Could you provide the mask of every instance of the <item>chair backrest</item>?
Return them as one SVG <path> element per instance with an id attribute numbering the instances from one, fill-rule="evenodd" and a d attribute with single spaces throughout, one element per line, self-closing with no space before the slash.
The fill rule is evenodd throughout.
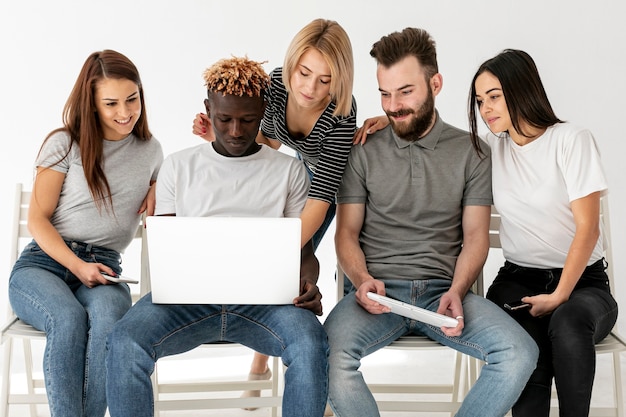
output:
<path id="1" fill-rule="evenodd" d="M 14 215 L 11 242 L 10 264 L 11 269 L 16 260 L 23 245 L 23 240 L 32 238 L 27 226 L 28 208 L 31 193 L 28 191 L 23 191 L 22 184 L 19 182 L 16 186 L 14 196 L 14 207 L 13 211 Z"/>
<path id="2" fill-rule="evenodd" d="M 24 191 L 21 183 L 17 183 L 15 189 L 14 195 L 13 216 L 13 223 L 12 225 L 9 262 L 9 267 L 12 268 L 18 257 L 21 250 L 25 245 L 27 240 L 33 239 L 29 231 L 27 225 L 28 211 L 28 207 L 30 200 L 31 193 L 28 191 Z M 13 312 L 9 304 L 8 309 L 8 317 L 13 317 Z"/>
<path id="3" fill-rule="evenodd" d="M 614 273 L 613 265 L 611 232 L 610 227 L 609 205 L 607 195 L 601 198 L 600 216 L 603 239 L 603 246 L 605 259 L 608 265 L 606 271 L 609 278 L 609 283 L 611 292 L 614 296 L 616 294 L 615 290 Z"/>

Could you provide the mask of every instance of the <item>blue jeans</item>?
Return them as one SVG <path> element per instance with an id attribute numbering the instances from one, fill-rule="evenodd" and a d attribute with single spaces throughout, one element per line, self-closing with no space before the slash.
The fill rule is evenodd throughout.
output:
<path id="1" fill-rule="evenodd" d="M 159 358 L 188 351 L 202 344 L 226 341 L 240 343 L 266 355 L 281 357 L 283 362 L 287 366 L 282 411 L 283 417 L 322 417 L 326 403 L 328 387 L 328 346 L 325 332 L 317 317 L 310 311 L 290 305 L 169 305 L 152 303 L 150 293 L 136 303 L 114 328 L 108 339 L 107 370 L 107 395 L 111 417 L 154 417 L 153 393 L 150 376 L 153 372 L 155 363 Z"/>
<path id="2" fill-rule="evenodd" d="M 337 417 L 356 416 L 379 416 L 376 403 L 359 370 L 362 358 L 388 345 L 403 335 L 412 334 L 424 335 L 445 345 L 486 362 L 476 383 L 469 392 L 456 416 L 471 417 L 502 417 L 515 402 L 535 367 L 538 353 L 537 345 L 520 326 L 493 303 L 470 292 L 463 300 L 465 324 L 462 335 L 458 337 L 447 337 L 438 328 L 391 313 L 375 315 L 369 313 L 357 304 L 354 291 L 341 300 L 329 315 L 324 325 L 328 335 L 330 348 L 329 365 L 329 401 Z M 450 281 L 441 279 L 426 280 L 384 280 L 387 296 L 436 312 L 441 296 L 450 288 Z"/>
<path id="3" fill-rule="evenodd" d="M 540 349 L 538 364 L 521 396 L 513 408 L 513 416 L 518 417 L 548 417 L 550 409 L 551 389 L 553 376 L 556 385 L 559 401 L 560 417 L 588 417 L 595 371 L 595 345 L 609 334 L 617 319 L 618 305 L 611 295 L 603 259 L 587 267 L 578 282 L 568 301 L 559 306 L 552 314 L 539 318 L 531 316 L 526 309 L 508 313 L 533 337 Z M 539 269 L 522 267 L 507 261 L 501 269 L 488 292 L 487 297 L 500 306 L 507 302 L 520 299 L 524 296 L 552 292 L 558 284 L 562 269 Z"/>
<path id="4" fill-rule="evenodd" d="M 71 416 L 103 417 L 106 410 L 106 400 L 104 383 L 105 373 L 105 347 L 106 337 L 116 321 L 120 319 L 131 306 L 131 297 L 127 284 L 101 285 L 91 288 L 84 286 L 71 272 L 51 258 L 33 241 L 26 246 L 13 268 L 9 282 L 9 300 L 17 316 L 25 322 L 46 333 L 46 342 L 43 365 L 46 390 L 52 417 Z M 120 255 L 115 251 L 78 242 L 66 242 L 77 256 L 86 261 L 106 264 L 117 273 L 121 273 Z"/>

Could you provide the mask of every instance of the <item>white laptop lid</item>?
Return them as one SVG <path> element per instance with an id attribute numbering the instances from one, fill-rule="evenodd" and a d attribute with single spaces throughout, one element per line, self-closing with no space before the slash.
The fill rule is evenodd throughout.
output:
<path id="1" fill-rule="evenodd" d="M 301 222 L 299 218 L 196 217 L 150 216 L 146 221 L 151 290 L 153 303 L 176 304 L 289 304 L 299 295 Z"/>

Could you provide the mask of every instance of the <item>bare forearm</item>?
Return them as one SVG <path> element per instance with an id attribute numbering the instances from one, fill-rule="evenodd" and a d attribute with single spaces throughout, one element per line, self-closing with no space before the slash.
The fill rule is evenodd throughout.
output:
<path id="1" fill-rule="evenodd" d="M 457 293 L 462 300 L 466 294 L 475 282 L 483 267 L 488 254 L 488 248 L 480 247 L 472 247 L 464 246 L 464 247 L 458 257 L 454 273 L 452 284 L 450 291 Z"/>
<path id="2" fill-rule="evenodd" d="M 575 286 L 576 286 L 588 263 L 596 243 L 599 236 L 599 231 L 593 231 L 577 231 L 568 253 L 558 286 L 554 291 L 555 295 L 564 300 L 568 299 Z"/>
<path id="3" fill-rule="evenodd" d="M 462 248 L 457 260 L 454 273 L 452 285 L 450 291 L 455 292 L 459 297 L 462 300 L 477 278 L 483 267 L 487 257 L 489 249 L 489 225 L 491 206 L 466 206 L 463 211 L 463 239 Z"/>
<path id="4" fill-rule="evenodd" d="M 576 226 L 574 237 L 569 248 L 559 283 L 554 293 L 554 295 L 560 303 L 568 299 L 579 280 L 587 265 L 600 236 L 600 193 L 596 192 L 576 200 L 572 201 L 571 206 Z"/>
<path id="5" fill-rule="evenodd" d="M 319 274 L 319 262 L 313 251 L 311 242 L 308 242 L 302 250 L 301 255 L 301 274 L 300 278 L 312 284 L 316 284 L 318 280 Z"/>
<path id="6" fill-rule="evenodd" d="M 302 222 L 301 246 L 303 246 L 312 238 L 323 223 L 330 204 L 326 202 L 308 198 L 300 217 Z"/>
<path id="7" fill-rule="evenodd" d="M 74 273 L 78 266 L 82 261 L 68 248 L 63 239 L 48 219 L 40 218 L 29 218 L 29 229 L 34 239 L 44 252 L 53 259 Z"/>
<path id="8" fill-rule="evenodd" d="M 367 268 L 365 256 L 356 239 L 352 238 L 342 237 L 342 234 L 336 234 L 336 243 L 335 241 L 338 262 L 346 275 L 354 285 L 358 288 L 362 282 L 371 278 Z"/>

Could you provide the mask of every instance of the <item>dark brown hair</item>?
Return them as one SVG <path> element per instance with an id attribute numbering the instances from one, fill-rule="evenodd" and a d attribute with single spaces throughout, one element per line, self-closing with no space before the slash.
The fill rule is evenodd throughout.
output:
<path id="1" fill-rule="evenodd" d="M 478 76 L 486 72 L 493 74 L 500 82 L 513 128 L 522 136 L 527 136 L 521 126 L 523 122 L 534 128 L 546 128 L 562 122 L 554 113 L 548 98 L 535 63 L 528 53 L 520 50 L 506 49 L 494 57 L 486 61 L 480 66 L 472 80 L 468 100 L 468 114 L 470 134 L 474 147 L 480 147 L 477 124 L 478 115 L 477 108 L 475 83 Z"/>
<path id="2" fill-rule="evenodd" d="M 55 130 L 46 137 L 46 142 L 55 132 L 64 131 L 69 134 L 71 141 L 68 152 L 57 164 L 65 158 L 74 144 L 79 146 L 85 177 L 92 197 L 99 208 L 103 204 L 107 206 L 112 205 L 111 195 L 109 185 L 103 170 L 103 131 L 96 111 L 95 100 L 95 91 L 98 82 L 103 79 L 126 79 L 135 83 L 139 89 L 141 108 L 141 114 L 133 129 L 133 133 L 139 140 L 149 140 L 152 136 L 149 130 L 146 114 L 143 88 L 137 68 L 127 57 L 120 53 L 112 50 L 104 50 L 91 54 L 85 61 L 63 110 L 63 127 Z"/>
<path id="3" fill-rule="evenodd" d="M 385 67 L 389 67 L 408 56 L 414 56 L 418 61 L 424 71 L 427 83 L 435 74 L 439 72 L 438 68 L 436 48 L 435 42 L 427 31 L 421 29 L 408 27 L 400 32 L 395 32 L 383 37 L 374 44 L 370 52 L 371 56 L 376 59 L 377 63 Z"/>

